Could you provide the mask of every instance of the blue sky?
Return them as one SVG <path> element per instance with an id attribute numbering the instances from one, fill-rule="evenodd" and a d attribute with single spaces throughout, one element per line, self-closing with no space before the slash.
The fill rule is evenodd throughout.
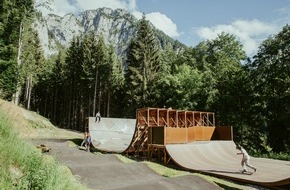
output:
<path id="1" fill-rule="evenodd" d="M 126 9 L 140 19 L 144 12 L 147 19 L 151 21 L 155 26 L 173 38 L 189 46 L 193 47 L 204 40 L 213 39 L 222 31 L 233 34 L 244 46 L 246 53 L 250 56 L 254 55 L 257 51 L 259 44 L 271 35 L 276 34 L 281 31 L 283 26 L 290 22 L 290 0 L 200 0 L 52 0 L 51 7 L 55 14 L 62 16 L 68 13 L 73 13 L 77 14 L 81 11 L 89 9 L 96 9 L 102 7 L 108 7 L 114 9 L 119 8 Z M 50 12 L 41 8 L 45 14 Z M 36 0 L 39 2 L 47 0 Z"/>

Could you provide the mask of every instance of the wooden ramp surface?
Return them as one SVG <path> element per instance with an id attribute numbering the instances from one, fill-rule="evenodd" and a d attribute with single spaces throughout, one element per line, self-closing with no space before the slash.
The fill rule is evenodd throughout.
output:
<path id="1" fill-rule="evenodd" d="M 250 175 L 244 174 L 240 172 L 242 169 L 241 164 L 241 155 L 237 155 L 238 151 L 234 142 L 232 141 L 197 141 L 187 144 L 167 144 L 166 149 L 169 155 L 176 164 L 188 170 L 196 171 L 223 177 L 247 183 L 261 185 L 271 187 L 282 187 L 282 189 L 290 188 L 290 162 L 270 159 L 251 157 L 251 164 L 258 168 L 257 172 Z M 135 132 L 136 119 L 103 118 L 102 117 L 101 122 L 95 122 L 95 117 L 89 117 L 89 130 L 92 136 L 93 144 L 98 150 L 102 151 L 120 153 L 124 152 L 129 147 Z"/>
<path id="2" fill-rule="evenodd" d="M 166 149 L 172 159 L 180 166 L 187 169 L 195 171 L 199 171 L 204 173 L 208 173 L 244 182 L 266 186 L 270 187 L 289 186 L 290 182 L 290 162 L 270 159 L 261 158 L 257 158 L 251 157 L 250 163 L 258 168 L 256 173 L 254 173 L 251 175 L 241 173 L 240 170 L 242 170 L 241 163 L 242 155 L 237 155 L 238 151 L 234 142 L 232 141 L 210 141 L 204 142 L 196 142 L 188 144 L 178 144 L 166 145 Z M 253 171 L 249 167 L 247 171 Z"/>
<path id="3" fill-rule="evenodd" d="M 100 122 L 96 121 L 94 117 L 90 117 L 89 120 L 89 131 L 91 135 L 94 147 L 101 151 L 121 153 L 123 152 L 129 147 L 133 137 L 135 131 L 136 119 L 132 119 L 112 118 L 101 118 Z"/>

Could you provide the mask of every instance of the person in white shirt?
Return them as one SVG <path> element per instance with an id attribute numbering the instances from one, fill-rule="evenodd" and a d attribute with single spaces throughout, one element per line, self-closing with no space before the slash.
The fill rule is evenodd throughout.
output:
<path id="1" fill-rule="evenodd" d="M 243 156 L 241 163 L 241 164 L 243 168 L 242 172 L 247 172 L 247 170 L 246 166 L 254 170 L 255 173 L 257 169 L 257 168 L 250 164 L 250 157 L 246 150 L 242 147 L 242 146 L 238 145 L 235 147 L 242 152 L 236 154 L 238 155 L 242 154 Z"/>
<path id="2" fill-rule="evenodd" d="M 98 122 L 96 121 L 100 122 L 101 120 L 101 116 L 99 110 L 96 115 L 96 119 L 95 122 Z"/>

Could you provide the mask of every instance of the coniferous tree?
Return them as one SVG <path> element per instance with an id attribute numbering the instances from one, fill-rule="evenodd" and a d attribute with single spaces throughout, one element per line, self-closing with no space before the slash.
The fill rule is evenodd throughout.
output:
<path id="1" fill-rule="evenodd" d="M 68 93 L 66 97 L 69 101 L 68 100 L 67 111 L 67 118 L 68 124 L 67 122 L 67 127 L 73 129 L 77 129 L 78 126 L 79 128 L 78 117 L 78 111 L 79 106 L 80 94 L 81 93 L 79 90 L 81 86 L 81 73 L 83 69 L 82 67 L 83 63 L 83 54 L 82 43 L 81 39 L 78 35 L 77 37 L 74 37 L 67 52 L 66 62 L 66 66 L 65 71 L 66 69 L 65 77 L 66 75 L 66 81 L 65 81 L 68 91 Z"/>
<path id="2" fill-rule="evenodd" d="M 12 94 L 18 89 L 22 90 L 19 82 L 18 68 L 21 63 L 20 61 L 20 57 L 22 38 L 22 33 L 24 24 L 30 19 L 33 13 L 34 9 L 33 5 L 35 1 L 31 0 L 23 1 L 25 0 L 2 0 L 0 4 L 0 60 L 0 96 L 8 100 L 12 100 Z M 14 95 L 14 100 L 16 98 Z"/>
<path id="3" fill-rule="evenodd" d="M 127 87 L 128 91 L 127 92 L 133 100 L 129 106 L 134 110 L 138 107 L 150 106 L 155 101 L 154 92 L 154 87 L 159 77 L 158 72 L 160 69 L 159 52 L 155 40 L 154 34 L 149 23 L 145 18 L 144 15 L 138 26 L 137 39 L 131 45 L 129 50 L 128 61 L 128 65 L 126 73 Z"/>
<path id="4" fill-rule="evenodd" d="M 25 105 L 27 109 L 30 109 L 33 90 L 33 86 L 37 83 L 40 75 L 42 75 L 42 72 L 46 72 L 42 69 L 45 67 L 45 62 L 43 53 L 41 47 L 37 32 L 35 32 L 31 27 L 30 29 L 24 32 L 23 33 L 23 48 L 21 56 L 22 63 L 20 66 L 20 77 L 24 78 L 23 82 L 25 83 L 24 94 L 23 93 L 24 100 L 23 100 Z"/>
<path id="5" fill-rule="evenodd" d="M 104 39 L 102 35 L 100 35 L 97 42 L 97 47 L 96 45 L 97 50 L 95 53 L 96 64 L 95 71 L 95 80 L 94 99 L 94 106 L 97 106 L 97 109 L 94 109 L 94 116 L 97 111 L 97 110 L 101 112 L 102 113 L 100 114 L 105 113 L 104 95 L 105 83 L 107 72 L 107 66 L 105 66 L 109 63 L 107 62 L 108 54 L 107 47 L 104 41 Z"/>
<path id="6" fill-rule="evenodd" d="M 83 86 L 82 84 L 83 97 L 85 97 L 83 101 L 85 105 L 85 110 L 84 114 L 88 116 L 92 116 L 95 115 L 95 96 L 94 96 L 96 89 L 96 79 L 98 67 L 97 62 L 97 50 L 98 52 L 97 43 L 97 39 L 94 32 L 89 33 L 85 35 L 82 40 L 83 42 L 83 52 L 84 58 L 82 68 L 83 66 L 82 78 L 81 76 L 82 80 Z"/>
<path id="7" fill-rule="evenodd" d="M 51 104 L 49 104 L 53 107 L 49 110 L 51 110 L 51 118 L 54 123 L 59 124 L 60 124 L 62 120 L 61 119 L 66 117 L 64 109 L 66 98 L 62 95 L 64 95 L 67 89 L 63 88 L 64 86 L 64 77 L 65 79 L 64 73 L 64 69 L 65 59 L 64 54 L 63 52 L 59 52 L 56 59 L 53 63 L 54 63 L 51 74 L 49 79 L 46 80 L 50 83 L 47 86 L 51 87 L 49 88 L 47 93 L 53 93 L 50 95 L 51 99 Z"/>
<path id="8" fill-rule="evenodd" d="M 106 107 L 107 109 L 106 111 L 107 117 L 110 117 L 110 111 L 112 108 L 112 103 L 113 105 L 112 99 L 111 101 L 113 95 L 115 95 L 122 87 L 124 83 L 124 76 L 122 70 L 122 65 L 116 54 L 113 46 L 111 44 L 108 49 L 107 72 L 108 70 L 105 87 L 106 89 L 107 103 Z M 114 100 L 118 103 L 120 102 L 118 100 Z"/>

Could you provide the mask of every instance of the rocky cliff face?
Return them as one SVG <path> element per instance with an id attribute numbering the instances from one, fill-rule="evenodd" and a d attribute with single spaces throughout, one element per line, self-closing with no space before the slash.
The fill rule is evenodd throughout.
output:
<path id="1" fill-rule="evenodd" d="M 113 10 L 108 8 L 101 8 L 96 10 L 89 10 L 82 12 L 79 16 L 75 16 L 72 14 L 68 14 L 62 17 L 55 15 L 48 15 L 44 18 L 39 18 L 34 24 L 34 26 L 38 32 L 40 37 L 42 46 L 46 56 L 49 56 L 57 53 L 59 47 L 67 47 L 74 36 L 77 36 L 94 30 L 96 35 L 103 35 L 106 44 L 111 44 L 115 47 L 117 54 L 121 56 L 125 53 L 130 41 L 130 39 L 136 36 L 138 20 L 127 11 L 120 9 Z M 166 45 L 170 44 L 177 50 L 184 48 L 184 45 L 172 39 L 159 30 L 155 29 L 154 30 L 160 46 L 163 49 Z"/>

